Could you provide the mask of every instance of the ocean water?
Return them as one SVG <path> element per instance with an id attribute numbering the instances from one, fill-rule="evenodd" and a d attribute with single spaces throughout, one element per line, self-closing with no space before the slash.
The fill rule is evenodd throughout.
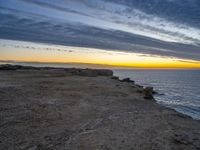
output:
<path id="1" fill-rule="evenodd" d="M 128 77 L 135 81 L 137 85 L 138 84 L 145 86 L 153 86 L 154 88 L 158 93 L 159 94 L 154 95 L 154 97 L 159 104 L 175 109 L 177 111 L 190 116 L 195 119 L 196 119 L 200 120 L 200 70 L 149 70 L 151 69 L 142 70 L 136 69 L 138 70 L 114 70 L 114 75 L 120 77 L 120 78 L 124 78 Z"/>

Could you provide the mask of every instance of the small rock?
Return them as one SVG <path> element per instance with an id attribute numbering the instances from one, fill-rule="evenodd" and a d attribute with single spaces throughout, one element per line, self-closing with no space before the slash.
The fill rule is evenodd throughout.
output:
<path id="1" fill-rule="evenodd" d="M 138 88 L 142 88 L 143 90 L 143 86 L 136 84 L 134 85 Z"/>
<path id="2" fill-rule="evenodd" d="M 125 78 L 120 81 L 123 82 L 134 83 L 134 81 L 129 78 Z"/>
<path id="3" fill-rule="evenodd" d="M 118 80 L 119 80 L 119 77 L 115 76 L 112 76 L 111 79 Z"/>
<path id="4" fill-rule="evenodd" d="M 148 87 L 144 88 L 143 92 L 144 94 L 144 98 L 147 99 L 153 99 L 153 87 Z"/>
<path id="5" fill-rule="evenodd" d="M 153 94 L 158 94 L 158 92 L 153 90 L 152 94 L 155 95 Z"/>

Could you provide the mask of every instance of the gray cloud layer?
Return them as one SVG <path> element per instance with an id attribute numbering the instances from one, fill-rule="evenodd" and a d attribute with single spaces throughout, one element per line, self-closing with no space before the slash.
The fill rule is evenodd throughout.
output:
<path id="1" fill-rule="evenodd" d="M 43 0 L 8 0 L 6 1 L 0 0 L 0 16 L 1 20 L 0 25 L 0 38 L 7 39 L 21 40 L 25 41 L 42 42 L 74 46 L 99 48 L 106 49 L 114 49 L 123 51 L 136 52 L 147 54 L 153 54 L 165 56 L 170 56 L 189 59 L 200 60 L 200 19 L 198 18 L 200 15 L 200 9 L 196 9 L 200 5 L 197 0 L 185 0 L 181 1 L 177 0 L 154 0 L 150 1 L 138 0 L 126 0 L 119 2 L 116 0 L 110 0 L 106 1 L 100 0 L 78 0 L 70 1 L 60 0 L 60 2 L 52 0 L 47 1 Z"/>

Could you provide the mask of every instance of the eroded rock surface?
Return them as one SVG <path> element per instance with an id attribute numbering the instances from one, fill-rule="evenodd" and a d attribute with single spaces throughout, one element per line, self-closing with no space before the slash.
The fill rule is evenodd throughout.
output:
<path id="1" fill-rule="evenodd" d="M 178 149 L 183 150 L 195 150 L 199 149 L 200 137 L 200 122 L 169 109 L 160 106 L 153 101 L 144 99 L 143 87 L 118 80 L 113 78 L 110 73 L 101 74 L 89 75 L 85 75 L 89 72 L 79 75 L 72 73 L 66 69 L 16 69 L 15 71 L 11 70 L 0 70 L 0 149 L 5 150 L 61 150 L 174 150 Z M 139 88 L 142 92 L 138 92 Z"/>

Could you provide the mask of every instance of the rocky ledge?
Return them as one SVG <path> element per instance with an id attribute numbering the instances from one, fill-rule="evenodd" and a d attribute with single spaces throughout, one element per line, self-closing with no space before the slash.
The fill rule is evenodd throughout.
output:
<path id="1" fill-rule="evenodd" d="M 0 70 L 9 70 L 13 71 L 20 70 L 41 70 L 45 71 L 56 70 L 60 71 L 62 70 L 67 74 L 69 75 L 80 76 L 94 77 L 101 76 L 111 76 L 112 79 L 118 80 L 121 82 L 125 82 L 130 83 L 137 87 L 139 92 L 144 94 L 144 98 L 147 99 L 154 99 L 152 95 L 157 93 L 153 90 L 153 87 L 144 87 L 139 85 L 135 85 L 135 81 L 134 81 L 129 78 L 125 78 L 120 80 L 119 77 L 113 76 L 113 72 L 112 70 L 104 69 L 90 69 L 70 68 L 64 68 L 46 67 L 39 67 L 27 66 L 17 65 L 3 64 L 5 65 L 0 65 Z"/>
<path id="2" fill-rule="evenodd" d="M 62 68 L 46 67 L 41 67 L 25 66 L 17 65 L 3 64 L 5 65 L 0 65 L 0 70 L 63 70 L 67 73 L 68 73 L 72 75 L 86 76 L 90 77 L 103 76 L 112 76 L 113 74 L 114 73 L 110 70 L 104 69 L 87 69 L 71 68 Z"/>

